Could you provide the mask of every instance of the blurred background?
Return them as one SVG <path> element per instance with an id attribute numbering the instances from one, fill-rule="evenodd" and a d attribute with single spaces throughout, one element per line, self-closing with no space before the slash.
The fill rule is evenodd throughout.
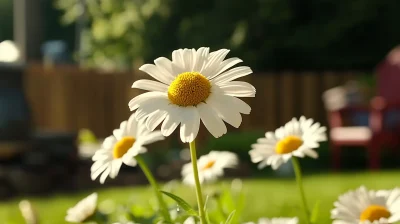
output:
<path id="1" fill-rule="evenodd" d="M 279 179 L 293 176 L 290 163 L 275 171 L 265 169 L 260 171 L 250 160 L 248 153 L 250 146 L 267 131 L 274 130 L 294 117 L 303 115 L 310 117 L 328 127 L 330 140 L 320 146 L 318 160 L 302 159 L 304 172 L 309 175 L 315 187 L 329 180 L 343 180 L 332 191 L 332 195 L 365 182 L 375 186 L 392 187 L 397 183 L 391 179 L 398 174 L 400 145 L 400 57 L 399 0 L 358 0 L 348 1 L 326 0 L 207 0 L 198 1 L 177 0 L 0 0 L 0 199 L 0 220 L 5 216 L 3 223 L 24 223 L 15 205 L 21 197 L 34 197 L 42 211 L 57 203 L 64 209 L 70 202 L 64 194 L 80 196 L 93 189 L 147 184 L 140 170 L 124 166 L 118 179 L 110 180 L 104 185 L 90 179 L 91 156 L 105 138 L 130 115 L 128 101 L 142 91 L 130 88 L 134 80 L 149 77 L 138 70 L 139 66 L 162 56 L 170 58 L 173 49 L 210 47 L 212 51 L 222 48 L 232 49 L 228 57 L 240 57 L 255 73 L 244 79 L 257 87 L 256 98 L 244 99 L 252 108 L 251 115 L 245 115 L 239 129 L 231 128 L 225 136 L 215 140 L 202 126 L 198 141 L 199 155 L 214 150 L 228 150 L 237 153 L 242 161 L 239 169 L 227 171 L 228 178 L 238 177 L 247 179 L 260 189 L 264 180 Z M 145 158 L 159 179 L 166 182 L 175 179 L 179 180 L 181 166 L 189 161 L 188 152 L 176 133 L 165 141 L 153 144 Z M 63 220 L 64 210 L 54 212 L 60 217 L 51 220 Z M 364 175 L 373 170 L 376 176 Z M 59 194 L 63 194 L 62 199 L 54 199 Z M 378 177 L 387 179 L 376 183 Z"/>

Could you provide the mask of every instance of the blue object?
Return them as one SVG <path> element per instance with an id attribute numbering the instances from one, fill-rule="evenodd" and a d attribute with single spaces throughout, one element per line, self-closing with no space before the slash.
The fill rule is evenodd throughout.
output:
<path id="1" fill-rule="evenodd" d="M 69 57 L 67 45 L 65 41 L 59 40 L 52 40 L 54 41 L 49 41 L 44 43 L 41 48 L 42 53 L 45 59 L 50 61 L 55 64 L 64 63 L 68 62 L 69 61 Z"/>

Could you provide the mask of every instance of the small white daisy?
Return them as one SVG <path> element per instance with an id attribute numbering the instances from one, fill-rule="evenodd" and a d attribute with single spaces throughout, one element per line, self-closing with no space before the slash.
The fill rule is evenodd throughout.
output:
<path id="1" fill-rule="evenodd" d="M 271 165 L 273 169 L 277 169 L 282 164 L 287 162 L 292 156 L 301 157 L 308 156 L 314 158 L 318 158 L 318 153 L 312 149 L 319 147 L 319 142 L 325 141 L 327 140 L 326 133 L 326 127 L 322 127 L 319 123 L 313 123 L 313 119 L 307 119 L 303 116 L 298 120 L 294 118 L 284 126 L 279 128 L 275 132 L 268 132 L 265 134 L 265 138 L 258 139 L 256 143 L 252 145 L 252 150 L 249 151 L 250 156 L 253 163 L 259 163 L 260 170 L 266 166 Z"/>
<path id="2" fill-rule="evenodd" d="M 258 222 L 256 223 L 252 222 L 244 223 L 247 224 L 298 224 L 298 222 L 299 222 L 297 217 L 291 218 L 286 218 L 281 217 L 277 218 L 270 218 L 272 219 L 266 218 L 260 218 Z"/>
<path id="3" fill-rule="evenodd" d="M 237 58 L 224 59 L 230 50 L 224 49 L 209 53 L 209 48 L 202 47 L 197 50 L 193 49 L 181 49 L 173 51 L 172 60 L 162 57 L 156 59 L 153 64 L 145 64 L 138 69 L 147 73 L 158 81 L 146 80 L 139 80 L 133 83 L 132 87 L 150 91 L 135 97 L 128 103 L 131 111 L 136 110 L 135 115 L 138 120 L 143 119 L 147 120 L 146 125 L 152 131 L 162 122 L 161 130 L 164 136 L 168 136 L 180 125 L 180 137 L 183 142 L 192 142 L 197 136 L 201 120 L 210 133 L 217 138 L 226 133 L 227 129 L 223 121 L 237 128 L 242 122 L 241 114 L 249 114 L 251 110 L 250 106 L 236 97 L 255 97 L 255 88 L 247 82 L 232 80 L 249 75 L 253 72 L 249 67 L 243 66 L 229 69 L 243 60 Z"/>
<path id="4" fill-rule="evenodd" d="M 225 151 L 211 151 L 209 154 L 201 156 L 198 160 L 197 165 L 198 165 L 199 177 L 200 182 L 202 183 L 206 181 L 211 182 L 217 180 L 217 178 L 223 176 L 225 168 L 235 168 L 238 164 L 238 159 L 237 155 L 231 152 Z M 194 185 L 195 184 L 194 180 L 193 167 L 192 163 L 188 163 L 183 166 L 181 173 L 183 177 L 183 182 L 190 185 Z"/>
<path id="5" fill-rule="evenodd" d="M 97 206 L 97 200 L 98 196 L 97 193 L 93 193 L 79 202 L 78 202 L 75 206 L 69 209 L 68 208 L 67 214 L 65 218 L 66 221 L 74 223 L 82 223 L 86 221 L 95 214 Z"/>
<path id="6" fill-rule="evenodd" d="M 331 218 L 335 220 L 332 224 L 391 224 L 400 221 L 400 187 L 389 191 L 378 191 L 368 190 L 363 186 L 362 186 L 354 191 L 350 191 L 340 196 L 338 200 L 334 204 L 335 208 L 331 212 Z"/>
<path id="7" fill-rule="evenodd" d="M 101 149 L 96 152 L 92 159 L 93 159 L 94 163 L 91 168 L 91 177 L 94 181 L 101 173 L 100 183 L 104 183 L 107 177 L 114 178 L 118 175 L 120 168 L 123 163 L 129 166 L 136 166 L 137 163 L 134 157 L 147 151 L 147 149 L 143 146 L 158 141 L 163 140 L 164 138 L 160 131 L 151 131 L 147 129 L 143 122 L 137 122 L 133 115 L 128 120 L 121 123 L 120 128 L 113 131 L 113 135 L 106 138 L 103 143 Z"/>

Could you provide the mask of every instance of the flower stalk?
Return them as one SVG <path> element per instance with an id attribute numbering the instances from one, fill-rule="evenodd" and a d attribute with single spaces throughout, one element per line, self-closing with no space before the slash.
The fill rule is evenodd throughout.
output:
<path id="1" fill-rule="evenodd" d="M 157 184 L 156 180 L 148 167 L 141 156 L 136 156 L 135 158 L 138 164 L 142 170 L 149 182 L 152 186 L 153 188 L 159 204 L 159 208 L 166 222 L 172 222 L 169 211 L 167 205 L 164 200 L 159 189 L 158 182 Z"/>
<path id="2" fill-rule="evenodd" d="M 200 181 L 199 178 L 198 168 L 197 161 L 196 148 L 195 141 L 193 141 L 189 143 L 190 149 L 191 159 L 193 167 L 193 171 L 195 182 L 196 192 L 198 205 L 199 213 L 201 224 L 207 224 L 206 218 L 203 198 Z"/>
<path id="3" fill-rule="evenodd" d="M 303 186 L 302 179 L 302 175 L 300 165 L 298 160 L 296 157 L 292 157 L 291 160 L 292 160 L 293 168 L 295 172 L 296 180 L 300 195 L 301 195 L 301 198 L 303 206 L 304 214 L 305 212 L 306 222 L 307 224 L 311 224 L 310 219 L 310 215 L 306 199 Z"/>

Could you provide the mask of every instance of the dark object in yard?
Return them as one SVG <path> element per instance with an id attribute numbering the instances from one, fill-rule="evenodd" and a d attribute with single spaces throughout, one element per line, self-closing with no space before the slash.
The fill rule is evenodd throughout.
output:
<path id="1" fill-rule="evenodd" d="M 76 134 L 67 133 L 41 132 L 37 132 L 31 136 L 31 140 L 25 144 L 25 149 L 20 151 L 12 157 L 8 157 L 7 160 L 0 160 L 0 198 L 8 197 L 20 194 L 34 194 L 47 193 L 56 189 L 70 189 L 74 187 L 73 177 L 74 177 L 78 168 L 76 138 Z"/>
<path id="2" fill-rule="evenodd" d="M 24 94 L 23 81 L 23 77 L 24 67 L 21 65 L 0 63 L 0 141 L 24 141 L 29 139 L 31 132 L 32 125 L 30 109 Z"/>

